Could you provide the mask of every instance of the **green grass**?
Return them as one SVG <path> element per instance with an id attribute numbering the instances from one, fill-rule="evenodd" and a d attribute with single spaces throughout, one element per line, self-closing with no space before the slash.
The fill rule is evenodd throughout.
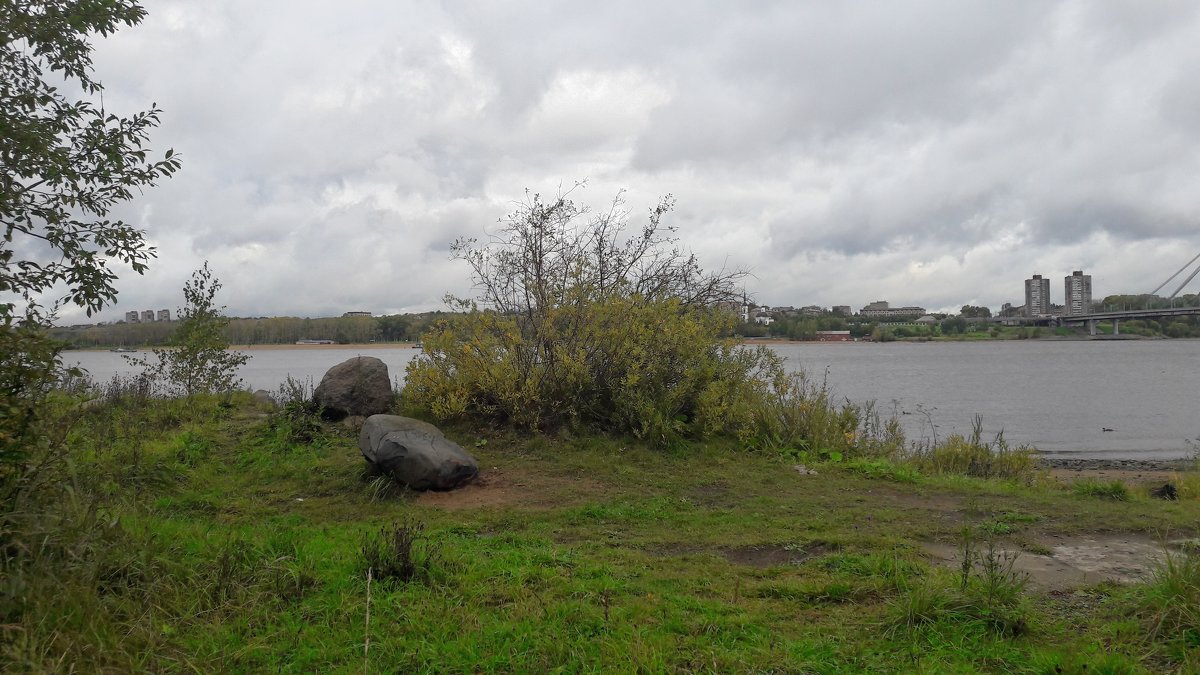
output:
<path id="1" fill-rule="evenodd" d="M 525 436 L 460 425 L 447 433 L 479 458 L 484 483 L 457 492 L 423 496 L 379 484 L 364 471 L 354 429 L 335 424 L 313 429 L 299 416 L 279 417 L 241 397 L 232 404 L 163 402 L 96 408 L 75 422 L 72 498 L 44 511 L 43 539 L 14 537 L 2 581 L 2 670 L 264 672 L 579 672 L 583 671 L 996 672 L 1144 672 L 1185 668 L 1196 661 L 1193 572 L 1142 587 L 1089 589 L 1086 603 L 1019 585 L 996 558 L 987 563 L 988 542 L 1041 541 L 1078 533 L 1167 531 L 1195 537 L 1200 501 L 1080 499 L 1072 489 L 919 470 L 918 464 L 859 458 L 816 465 L 819 475 L 800 475 L 779 455 L 746 452 L 730 439 L 653 450 L 626 438 L 595 436 Z M 967 573 L 930 564 L 921 541 L 961 546 L 970 527 L 972 565 Z M 398 524 L 415 537 L 407 569 L 396 538 Z"/>
<path id="2" fill-rule="evenodd" d="M 1128 501 L 1131 493 L 1121 480 L 1101 481 L 1090 479 L 1085 479 L 1072 483 L 1072 491 L 1076 494 L 1082 496 L 1115 501 Z"/>

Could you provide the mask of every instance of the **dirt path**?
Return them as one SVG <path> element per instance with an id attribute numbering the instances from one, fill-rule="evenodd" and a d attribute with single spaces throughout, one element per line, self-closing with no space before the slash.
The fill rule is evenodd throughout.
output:
<path id="1" fill-rule="evenodd" d="M 1050 554 L 1037 554 L 1011 549 L 997 549 L 997 553 L 1014 557 L 1013 569 L 1028 575 L 1030 585 L 1047 591 L 1064 591 L 1108 581 L 1122 584 L 1146 581 L 1167 553 L 1176 554 L 1191 540 L 1158 541 L 1146 536 L 1131 534 L 1086 534 L 1041 541 Z M 962 552 L 958 547 L 937 543 L 923 543 L 922 548 L 929 556 L 932 563 L 956 568 L 961 564 Z"/>

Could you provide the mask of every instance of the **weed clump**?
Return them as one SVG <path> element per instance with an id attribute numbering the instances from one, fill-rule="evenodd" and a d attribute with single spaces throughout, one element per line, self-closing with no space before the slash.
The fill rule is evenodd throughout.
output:
<path id="1" fill-rule="evenodd" d="M 977 415 L 974 420 L 971 435 L 967 437 L 956 434 L 941 442 L 914 446 L 909 458 L 921 469 L 932 473 L 955 474 L 981 478 L 1032 479 L 1036 469 L 1032 448 L 1025 446 L 1010 448 L 1001 430 L 990 443 L 983 440 L 982 417 Z"/>
<path id="2" fill-rule="evenodd" d="M 975 623 L 998 635 L 1012 637 L 1027 633 L 1030 609 L 1023 595 L 1029 576 L 1014 567 L 1020 554 L 999 549 L 990 538 L 982 548 L 970 528 L 965 528 L 960 539 L 959 565 L 956 585 L 950 585 L 933 578 L 901 595 L 892 604 L 889 631 L 913 630 L 929 624 L 948 623 Z"/>
<path id="3" fill-rule="evenodd" d="M 1179 500 L 1200 500 L 1200 460 L 1198 460 L 1195 467 L 1190 471 L 1180 472 L 1173 475 L 1170 482 L 1176 486 L 1177 495 Z"/>
<path id="4" fill-rule="evenodd" d="M 364 579 L 370 577 L 376 582 L 405 584 L 414 581 L 432 581 L 444 563 L 439 546 L 427 537 L 424 523 L 419 521 L 406 521 L 385 526 L 377 533 L 368 533 L 364 535 L 360 551 L 360 565 Z"/>
<path id="5" fill-rule="evenodd" d="M 1178 553 L 1165 550 L 1161 562 L 1153 569 L 1150 581 L 1140 590 L 1140 609 L 1141 618 L 1150 639 L 1165 641 L 1172 651 L 1177 651 L 1176 658 L 1185 657 L 1189 652 L 1194 656 L 1196 651 L 1200 649 L 1200 554 L 1190 551 Z"/>
<path id="6" fill-rule="evenodd" d="M 780 364 L 771 375 L 770 385 L 753 404 L 757 426 L 754 437 L 759 446 L 780 450 L 798 457 L 809 457 L 837 462 L 855 457 L 889 458 L 900 454 L 904 446 L 904 433 L 895 417 L 883 423 L 872 405 L 860 406 L 851 402 L 835 403 L 825 380 L 817 384 L 803 373 L 785 374 Z"/>
<path id="7" fill-rule="evenodd" d="M 270 416 L 268 428 L 282 445 L 308 445 L 314 443 L 322 434 L 321 406 L 314 401 L 314 390 L 311 377 L 304 380 L 296 379 L 289 375 L 276 392 L 270 396 L 277 406 Z"/>

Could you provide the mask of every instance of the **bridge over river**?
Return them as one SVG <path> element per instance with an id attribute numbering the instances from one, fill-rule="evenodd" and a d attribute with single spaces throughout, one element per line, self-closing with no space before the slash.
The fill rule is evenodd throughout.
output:
<path id="1" fill-rule="evenodd" d="M 1068 325 L 1087 325 L 1090 335 L 1095 335 L 1097 324 L 1103 321 L 1111 321 L 1114 335 L 1119 335 L 1119 322 L 1124 319 L 1157 319 L 1180 316 L 1200 315 L 1200 307 L 1171 307 L 1173 308 L 1105 311 L 1083 314 L 1048 317 L 1051 321 L 1061 326 Z"/>
<path id="2" fill-rule="evenodd" d="M 1200 266 L 1197 266 L 1165 301 L 1172 303 L 1169 307 L 1136 309 L 1110 310 L 1077 314 L 1058 315 L 1048 314 L 1025 317 L 998 317 L 987 320 L 1010 325 L 1018 324 L 1053 325 L 1061 326 L 1074 325 L 1086 325 L 1091 335 L 1097 335 L 1097 324 L 1101 322 L 1111 322 L 1113 335 L 1120 335 L 1120 320 L 1145 319 L 1159 319 L 1173 317 L 1200 315 L 1200 307 L 1192 306 L 1174 307 L 1174 302 L 1179 293 L 1194 279 L 1200 274 Z M 1157 292 L 1188 269 L 1200 259 L 1199 253 L 1186 264 L 1149 294 L 1150 298 L 1157 298 Z"/>

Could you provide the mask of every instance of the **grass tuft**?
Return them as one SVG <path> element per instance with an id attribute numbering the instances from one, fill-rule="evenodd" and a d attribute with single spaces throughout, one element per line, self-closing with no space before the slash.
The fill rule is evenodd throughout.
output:
<path id="1" fill-rule="evenodd" d="M 1033 455 L 1033 449 L 1025 446 L 1010 448 L 1001 430 L 991 442 L 983 441 L 982 417 L 977 415 L 973 422 L 973 428 L 970 438 L 955 434 L 943 441 L 915 445 L 909 455 L 910 461 L 923 471 L 931 473 L 966 475 L 971 477 L 1012 479 L 1031 482 L 1036 474 L 1036 466 Z"/>
<path id="2" fill-rule="evenodd" d="M 1128 501 L 1130 497 L 1130 492 L 1124 483 L 1120 480 L 1102 481 L 1091 479 L 1084 479 L 1072 483 L 1071 490 L 1074 494 L 1081 496 L 1116 501 Z"/>
<path id="3" fill-rule="evenodd" d="M 1164 550 L 1162 560 L 1153 570 L 1151 580 L 1144 588 L 1142 605 L 1148 634 L 1151 638 L 1163 638 L 1185 650 L 1200 650 L 1200 554 L 1185 551 L 1180 553 Z"/>

